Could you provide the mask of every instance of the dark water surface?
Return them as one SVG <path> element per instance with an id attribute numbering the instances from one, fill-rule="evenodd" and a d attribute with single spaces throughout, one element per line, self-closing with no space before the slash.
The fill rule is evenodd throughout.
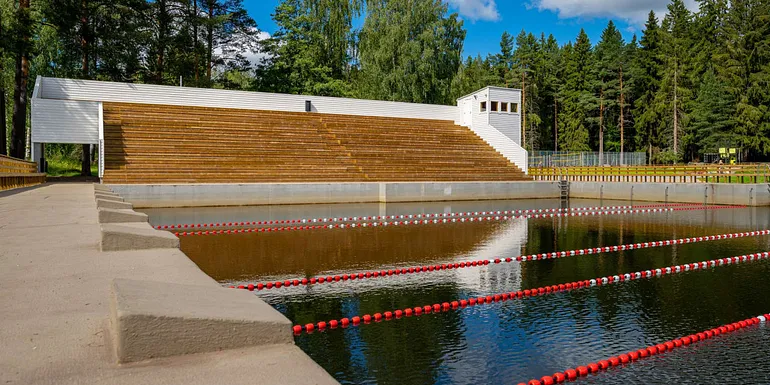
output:
<path id="1" fill-rule="evenodd" d="M 760 314 L 770 312 L 770 261 L 759 261 L 536 297 L 298 336 L 295 342 L 340 382 L 360 384 L 514 384 Z M 391 227 L 340 229 L 182 237 L 182 248 L 205 272 L 226 285 L 434 264 L 707 235 L 770 228 L 770 208 L 745 208 L 628 215 L 536 219 Z M 599 277 L 770 250 L 770 235 L 521 263 L 515 263 L 367 280 L 263 291 L 257 294 L 297 324 L 335 319 Z M 770 326 L 761 325 L 579 380 L 586 383 L 680 383 L 695 384 L 770 383 L 770 363 L 765 348 L 770 341 Z M 535 200 L 372 205 L 332 205 L 146 210 L 153 225 L 347 216 L 431 213 L 560 207 L 559 200 Z M 630 202 L 572 200 L 571 207 L 628 204 Z"/>

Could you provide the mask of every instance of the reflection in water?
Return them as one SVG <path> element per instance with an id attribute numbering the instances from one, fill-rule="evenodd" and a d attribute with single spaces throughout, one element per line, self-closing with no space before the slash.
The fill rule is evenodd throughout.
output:
<path id="1" fill-rule="evenodd" d="M 756 294 L 770 290 L 770 262 L 760 261 L 539 297 L 298 336 L 296 343 L 342 383 L 413 384 L 508 384 L 545 375 L 758 314 L 770 312 L 770 297 Z M 345 229 L 191 237 L 182 238 L 182 249 L 206 272 L 224 284 L 270 280 L 499 257 L 770 228 L 770 211 L 767 207 L 727 210 L 677 212 L 645 215 L 556 218 L 401 227 Z M 296 323 L 314 322 L 459 299 L 761 251 L 770 250 L 770 236 L 764 236 L 511 264 L 504 264 L 368 280 L 264 291 L 257 293 Z M 770 331 L 760 328 L 713 339 L 699 345 L 585 379 L 593 383 L 699 383 L 770 382 L 770 362 L 763 357 L 764 344 L 770 341 Z M 433 204 L 288 207 L 151 211 L 152 224 L 301 218 L 319 216 L 350 216 L 557 207 L 558 199 L 527 202 L 446 202 Z M 598 201 L 573 201 L 571 205 L 596 206 Z M 735 357 L 748 357 L 749 366 Z M 605 205 L 626 203 L 604 201 Z"/>

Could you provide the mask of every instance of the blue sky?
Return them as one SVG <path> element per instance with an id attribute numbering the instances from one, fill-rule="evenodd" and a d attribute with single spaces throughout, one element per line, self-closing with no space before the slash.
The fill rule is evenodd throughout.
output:
<path id="1" fill-rule="evenodd" d="M 634 33 L 639 34 L 650 10 L 655 10 L 661 19 L 669 0 L 525 0 L 521 1 L 491 0 L 443 0 L 449 3 L 450 11 L 459 13 L 464 22 L 467 33 L 464 50 L 464 56 L 499 52 L 500 35 L 506 30 L 515 36 L 523 29 L 538 35 L 542 32 L 552 33 L 561 44 L 573 40 L 581 28 L 585 29 L 593 44 L 597 42 L 609 19 L 614 20 L 626 39 L 630 40 Z M 277 27 L 270 17 L 280 0 L 244 0 L 244 4 L 250 14 L 256 21 L 260 30 L 272 34 Z M 684 0 L 691 10 L 697 10 L 696 0 Z"/>

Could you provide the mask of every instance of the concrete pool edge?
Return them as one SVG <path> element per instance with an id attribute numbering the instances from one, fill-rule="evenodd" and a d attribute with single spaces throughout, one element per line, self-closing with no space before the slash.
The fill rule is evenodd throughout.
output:
<path id="1" fill-rule="evenodd" d="M 296 349 L 291 331 L 292 322 L 269 305 L 251 293 L 223 288 L 201 270 L 197 269 L 198 277 L 190 277 L 191 281 L 212 282 L 212 285 L 181 285 L 176 283 L 117 278 L 111 280 L 109 329 L 110 347 L 119 363 L 139 362 L 159 358 L 243 348 L 276 345 L 290 345 Z M 104 186 L 94 184 L 94 190 L 102 236 L 101 251 L 122 250 L 153 249 L 161 259 L 165 249 L 184 254 L 179 248 L 179 239 L 167 232 L 153 229 L 147 222 L 147 216 L 129 209 L 121 211 L 123 216 L 104 215 L 117 211 L 110 206 L 104 207 L 101 195 L 110 194 L 120 199 L 120 194 L 112 192 Z M 334 381 L 320 366 L 308 367 L 301 362 L 295 362 L 301 373 L 308 372 L 316 379 L 321 373 L 313 373 L 318 370 Z M 124 222 L 130 213 L 137 215 Z"/>
<path id="2" fill-rule="evenodd" d="M 558 182 L 532 182 L 386 182 L 336 183 L 244 183 L 220 184 L 111 184 L 107 186 L 138 208 L 239 206 L 258 205 L 319 204 L 342 203 L 381 203 L 483 200 L 559 198 L 560 194 Z"/>
<path id="3" fill-rule="evenodd" d="M 138 208 L 206 207 L 227 206 L 311 204 L 352 203 L 387 203 L 523 199 L 538 199 L 559 198 L 561 193 L 558 182 L 531 181 L 527 182 L 412 182 L 312 183 L 266 183 L 200 184 L 154 184 L 150 185 L 114 184 L 108 186 Z M 569 198 L 609 199 L 682 203 L 737 204 L 752 206 L 770 206 L 770 187 L 765 184 L 649 183 L 623 182 L 570 182 Z"/>
<path id="4" fill-rule="evenodd" d="M 570 198 L 615 199 L 637 201 L 652 201 L 678 203 L 689 203 L 727 205 L 770 206 L 770 184 L 696 183 L 651 183 L 629 182 L 570 182 Z"/>
<path id="5" fill-rule="evenodd" d="M 90 183 L 53 183 L 42 184 L 34 189 L 19 189 L 0 198 L 0 238 L 4 243 L 0 255 L 0 279 L 3 283 L 4 294 L 0 299 L 4 314 L 0 319 L 0 340 L 4 341 L 0 354 L 0 377 L 4 382 L 17 384 L 158 384 L 183 383 L 191 385 L 222 383 L 236 384 L 247 383 L 292 384 L 301 383 L 338 384 L 329 374 L 294 344 L 272 344 L 173 356 L 120 365 L 112 351 L 114 344 L 109 335 L 110 288 L 115 278 L 184 285 L 199 285 L 203 290 L 217 289 L 226 291 L 177 248 L 102 252 L 99 246 L 101 233 L 94 193 L 95 186 Z"/>

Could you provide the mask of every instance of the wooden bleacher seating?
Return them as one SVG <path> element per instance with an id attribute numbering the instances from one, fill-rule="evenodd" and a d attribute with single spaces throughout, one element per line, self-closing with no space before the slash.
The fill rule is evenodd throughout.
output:
<path id="1" fill-rule="evenodd" d="M 104 183 L 224 183 L 297 182 L 452 181 L 505 181 L 530 180 L 525 174 L 467 128 L 448 121 L 250 110 L 115 103 L 104 103 L 105 157 Z"/>

